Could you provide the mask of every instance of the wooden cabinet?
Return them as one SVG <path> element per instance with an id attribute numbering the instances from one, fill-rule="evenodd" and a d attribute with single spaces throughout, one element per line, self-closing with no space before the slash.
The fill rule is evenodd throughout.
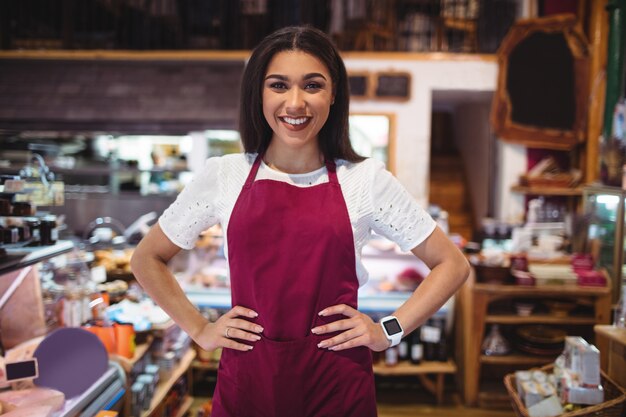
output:
<path id="1" fill-rule="evenodd" d="M 626 328 L 621 328 L 611 325 L 596 325 L 594 329 L 598 337 L 597 340 L 608 340 L 608 349 L 601 352 L 601 358 L 602 370 L 619 385 L 624 389 L 626 386 Z"/>
<path id="2" fill-rule="evenodd" d="M 461 349 L 457 349 L 457 359 L 462 377 L 463 393 L 466 404 L 473 406 L 479 404 L 483 406 L 495 403 L 499 396 L 490 388 L 488 392 L 483 384 L 487 374 L 482 374 L 485 367 L 497 367 L 513 369 L 524 369 L 553 362 L 555 356 L 539 356 L 515 351 L 505 356 L 489 356 L 482 354 L 481 347 L 488 324 L 498 324 L 505 327 L 527 324 L 559 325 L 592 333 L 594 324 L 605 324 L 610 321 L 611 299 L 610 287 L 585 287 L 554 285 L 532 286 L 501 285 L 477 283 L 473 271 L 460 292 L 459 304 L 461 335 Z M 573 299 L 587 304 L 590 313 L 585 315 L 567 316 L 558 316 L 553 314 L 537 312 L 529 316 L 520 316 L 514 313 L 512 307 L 508 312 L 497 312 L 489 308 L 497 302 L 513 304 L 516 299 L 536 300 L 549 299 Z M 597 347 L 602 351 L 606 351 L 603 340 L 598 340 Z M 488 372 L 490 376 L 497 375 L 496 371 Z M 503 384 L 500 378 L 496 383 Z"/>

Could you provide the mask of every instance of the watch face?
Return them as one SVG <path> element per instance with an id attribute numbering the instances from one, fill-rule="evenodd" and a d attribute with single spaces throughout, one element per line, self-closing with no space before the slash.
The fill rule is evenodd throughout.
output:
<path id="1" fill-rule="evenodd" d="M 392 320 L 384 321 L 383 325 L 386 331 L 390 336 L 393 335 L 400 333 L 402 330 L 400 325 L 397 319 L 390 319 Z"/>

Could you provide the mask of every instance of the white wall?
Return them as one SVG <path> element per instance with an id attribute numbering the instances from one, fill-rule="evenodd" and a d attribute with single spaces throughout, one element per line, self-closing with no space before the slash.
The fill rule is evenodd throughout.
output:
<path id="1" fill-rule="evenodd" d="M 464 90 L 470 92 L 482 91 L 487 92 L 495 90 L 497 81 L 497 63 L 494 58 L 482 56 L 470 57 L 466 55 L 460 55 L 449 59 L 432 54 L 424 55 L 419 54 L 411 55 L 403 54 L 401 58 L 385 58 L 380 55 L 358 54 L 345 54 L 344 59 L 349 72 L 403 71 L 412 74 L 411 97 L 407 102 L 351 100 L 351 112 L 383 112 L 396 114 L 396 176 L 421 205 L 426 207 L 428 203 L 429 163 L 431 132 L 432 95 L 434 90 Z M 509 207 L 509 187 L 517 182 L 517 176 L 526 169 L 525 154 L 522 162 L 518 151 L 507 151 L 511 145 L 501 144 L 504 149 L 501 153 L 501 182 L 496 193 L 496 218 L 517 210 Z M 488 124 L 488 117 L 484 122 Z"/>

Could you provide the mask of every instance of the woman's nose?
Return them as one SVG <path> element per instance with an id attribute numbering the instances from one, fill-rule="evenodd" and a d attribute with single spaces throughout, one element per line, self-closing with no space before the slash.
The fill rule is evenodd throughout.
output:
<path id="1" fill-rule="evenodd" d="M 303 108 L 305 103 L 304 98 L 304 93 L 298 88 L 293 88 L 288 92 L 287 103 L 286 101 L 287 110 L 298 110 Z"/>

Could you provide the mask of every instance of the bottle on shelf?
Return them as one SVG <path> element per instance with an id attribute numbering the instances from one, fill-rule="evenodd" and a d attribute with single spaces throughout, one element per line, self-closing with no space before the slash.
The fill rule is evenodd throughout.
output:
<path id="1" fill-rule="evenodd" d="M 423 345 L 420 336 L 421 328 L 417 328 L 411 335 L 410 354 L 410 362 L 416 365 L 421 363 L 424 353 Z"/>
<path id="2" fill-rule="evenodd" d="M 398 353 L 398 360 L 401 361 L 405 361 L 409 359 L 410 340 L 410 336 L 405 336 L 400 342 L 397 347 Z"/>
<path id="3" fill-rule="evenodd" d="M 437 327 L 436 322 L 433 318 L 429 318 L 426 323 L 426 324 L 421 327 L 421 332 L 420 336 L 424 346 L 424 354 L 423 359 L 427 361 L 433 361 L 437 360 L 437 346 L 440 340 L 441 336 L 441 329 Z"/>
<path id="4" fill-rule="evenodd" d="M 396 366 L 398 363 L 398 350 L 396 346 L 388 348 L 385 352 L 385 365 L 390 367 L 392 366 Z"/>
<path id="5" fill-rule="evenodd" d="M 435 320 L 435 324 L 440 330 L 440 336 L 439 341 L 436 345 L 435 352 L 436 359 L 435 360 L 439 361 L 446 362 L 448 358 L 448 351 L 447 353 L 448 346 L 446 333 L 445 328 L 445 318 L 441 317 L 437 317 Z"/>

